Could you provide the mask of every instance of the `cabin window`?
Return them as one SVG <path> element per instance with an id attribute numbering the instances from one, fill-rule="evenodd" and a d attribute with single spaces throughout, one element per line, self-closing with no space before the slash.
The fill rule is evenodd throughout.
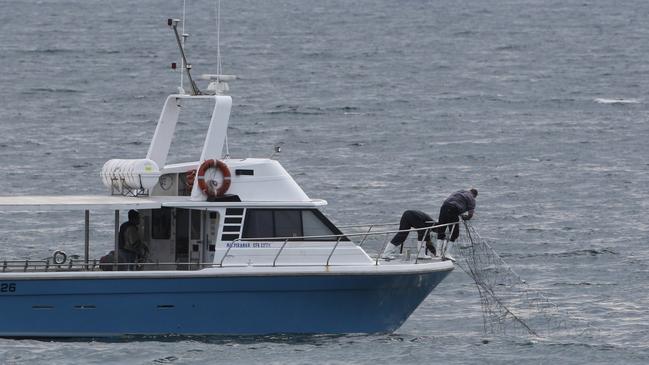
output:
<path id="1" fill-rule="evenodd" d="M 243 233 L 242 238 L 261 238 L 315 236 L 329 236 L 342 233 L 316 209 L 247 209 L 245 216 Z M 320 238 L 308 239 L 321 241 L 328 240 L 335 240 L 338 238 L 332 237 Z"/>
<path id="2" fill-rule="evenodd" d="M 169 239 L 171 235 L 171 223 L 172 211 L 170 208 L 152 209 L 151 237 L 154 239 Z"/>
<path id="3" fill-rule="evenodd" d="M 274 229 L 273 210 L 248 210 L 246 214 L 245 223 L 242 237 L 247 238 L 263 238 L 274 237 Z"/>
<path id="4" fill-rule="evenodd" d="M 274 210 L 274 220 L 275 230 L 274 237 L 296 237 L 303 236 L 302 231 L 302 227 L 301 216 L 300 211 L 296 210 Z"/>
<path id="5" fill-rule="evenodd" d="M 323 236 L 334 235 L 335 233 L 326 225 L 323 222 L 313 211 L 308 210 L 304 210 L 302 213 L 302 217 L 304 236 Z"/>

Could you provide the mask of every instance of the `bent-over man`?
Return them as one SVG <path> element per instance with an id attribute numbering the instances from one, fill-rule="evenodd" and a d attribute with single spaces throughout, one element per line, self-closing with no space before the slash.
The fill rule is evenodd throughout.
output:
<path id="1" fill-rule="evenodd" d="M 453 193 L 446 199 L 440 209 L 438 226 L 446 224 L 459 222 L 459 218 L 461 215 L 464 220 L 468 220 L 472 218 L 476 205 L 476 197 L 479 195 L 477 189 L 473 188 L 469 190 L 461 190 Z M 446 230 L 452 231 L 450 241 L 453 242 L 459 237 L 459 224 L 454 224 L 443 227 L 437 228 L 437 238 L 440 240 L 446 240 Z"/>
<path id="2" fill-rule="evenodd" d="M 435 223 L 433 219 L 427 214 L 418 210 L 407 210 L 402 215 L 400 221 L 399 232 L 394 236 L 386 248 L 382 256 L 384 259 L 390 259 L 398 254 L 398 247 L 404 243 L 409 233 L 409 229 L 414 228 L 419 229 L 433 226 Z M 432 253 L 432 255 L 436 255 L 436 251 L 430 239 L 430 230 L 426 230 L 422 229 L 417 231 L 419 241 L 426 240 L 426 247 L 425 252 L 420 252 L 419 258 L 426 258 L 430 259 L 428 252 Z"/>

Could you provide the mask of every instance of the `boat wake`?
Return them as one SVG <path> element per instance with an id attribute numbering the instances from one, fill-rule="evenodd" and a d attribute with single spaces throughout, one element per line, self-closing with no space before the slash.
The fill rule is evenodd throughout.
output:
<path id="1" fill-rule="evenodd" d="M 461 235 L 459 240 L 449 249 L 456 260 L 456 264 L 474 280 L 480 296 L 483 313 L 484 330 L 489 335 L 529 335 L 539 338 L 567 338 L 577 336 L 591 336 L 596 330 L 589 322 L 584 319 L 563 310 L 539 290 L 533 288 L 516 274 L 511 268 L 496 252 L 476 231 L 469 223 L 463 222 L 465 234 Z"/>

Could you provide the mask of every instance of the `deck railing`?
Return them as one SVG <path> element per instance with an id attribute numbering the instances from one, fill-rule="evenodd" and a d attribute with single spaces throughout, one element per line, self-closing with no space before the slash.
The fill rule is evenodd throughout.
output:
<path id="1" fill-rule="evenodd" d="M 277 260 L 284 251 L 286 246 L 290 243 L 317 241 L 320 243 L 330 241 L 335 242 L 326 260 L 327 261 L 320 265 L 329 266 L 332 257 L 339 245 L 341 241 L 351 241 L 351 238 L 360 237 L 361 241 L 356 245 L 360 247 L 370 239 L 374 237 L 380 237 L 384 238 L 379 251 L 375 257 L 375 263 L 378 263 L 389 242 L 389 238 L 394 235 L 401 232 L 412 232 L 416 234 L 420 231 L 423 231 L 423 237 L 427 237 L 434 234 L 433 230 L 450 226 L 455 226 L 451 229 L 456 229 L 455 223 L 451 223 L 439 225 L 432 225 L 428 227 L 403 230 L 371 231 L 375 227 L 399 225 L 397 223 L 382 223 L 378 224 L 369 224 L 338 227 L 342 229 L 359 228 L 367 227 L 367 231 L 355 233 L 344 233 L 336 235 L 301 236 L 283 237 L 241 238 L 236 239 L 229 243 L 226 250 L 217 266 L 224 267 L 225 262 L 228 257 L 231 250 L 237 247 L 236 242 L 283 241 L 282 245 L 275 256 L 272 266 L 277 266 Z M 416 249 L 415 264 L 419 261 L 421 251 L 426 249 L 425 240 L 421 240 L 415 247 Z M 406 244 L 401 246 L 402 253 Z M 445 250 L 445 246 L 440 249 Z M 444 254 L 443 250 L 440 254 Z"/>
<path id="2" fill-rule="evenodd" d="M 196 270 L 211 267 L 227 267 L 227 260 L 235 256 L 229 254 L 238 242 L 272 242 L 283 241 L 273 259 L 272 264 L 260 264 L 251 266 L 278 266 L 278 260 L 288 247 L 295 243 L 316 242 L 320 244 L 331 242 L 331 249 L 323 262 L 315 265 L 320 266 L 330 266 L 332 258 L 342 242 L 353 242 L 355 238 L 361 240 L 354 245 L 362 247 L 372 241 L 375 242 L 374 248 L 379 247 L 371 252 L 377 265 L 392 236 L 403 231 L 416 234 L 423 230 L 423 237 L 434 234 L 434 229 L 455 225 L 455 223 L 431 226 L 418 229 L 371 231 L 378 227 L 398 226 L 398 223 L 380 223 L 378 224 L 364 224 L 338 227 L 343 230 L 359 230 L 360 232 L 350 232 L 334 235 L 252 238 L 241 238 L 231 241 L 218 263 L 212 262 L 136 262 L 102 263 L 98 260 L 91 260 L 87 262 L 74 256 L 65 258 L 62 262 L 54 257 L 38 260 L 0 260 L 0 272 L 46 272 L 69 271 L 95 271 L 104 270 L 111 271 L 116 268 L 118 272 L 132 270 L 143 271 L 167 269 L 172 266 L 177 270 Z M 419 241 L 415 239 L 416 245 L 405 243 L 401 246 L 401 250 L 414 248 L 414 264 L 418 263 L 421 251 L 426 249 L 425 240 Z M 438 254 L 443 255 L 446 247 L 441 247 Z"/>

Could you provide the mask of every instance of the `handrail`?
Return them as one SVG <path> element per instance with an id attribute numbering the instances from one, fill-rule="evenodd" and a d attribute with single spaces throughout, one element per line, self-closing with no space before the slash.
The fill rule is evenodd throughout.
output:
<path id="1" fill-rule="evenodd" d="M 362 224 L 350 225 L 342 226 L 338 226 L 336 227 L 340 229 L 343 228 L 354 228 L 372 226 L 389 226 L 393 225 L 397 226 L 401 223 L 397 222 L 395 223 L 374 223 Z"/>
<path id="2" fill-rule="evenodd" d="M 292 237 L 244 238 L 238 238 L 230 242 L 218 264 L 211 262 L 191 262 L 192 268 L 195 264 L 199 269 L 203 267 L 222 267 L 231 250 L 237 247 L 236 242 L 249 241 L 278 241 L 283 240 L 283 244 L 275 256 L 272 265 L 277 267 L 277 261 L 290 241 L 294 241 L 336 239 L 324 265 L 330 266 L 332 258 L 342 241 L 357 237 L 362 237 L 361 244 L 365 242 L 371 236 L 385 235 L 385 241 L 378 253 L 375 261 L 377 265 L 380 257 L 387 246 L 390 234 L 395 234 L 401 232 L 414 232 L 425 231 L 425 236 L 431 233 L 430 231 L 436 228 L 456 225 L 457 221 L 451 223 L 421 228 L 413 228 L 405 230 L 390 230 L 369 232 L 373 227 L 366 232 L 346 234 Z M 114 268 L 115 263 L 99 263 L 96 258 L 90 263 L 86 263 L 85 260 L 70 259 L 60 264 L 51 262 L 51 258 L 39 260 L 0 260 L 0 272 L 32 271 L 95 271 L 105 267 Z M 177 265 L 185 265 L 189 263 L 169 262 L 118 262 L 118 267 L 136 267 L 140 269 L 155 267 Z M 443 255 L 446 250 L 445 244 L 440 250 L 439 254 Z M 424 246 L 423 242 L 418 248 L 417 257 Z M 419 262 L 416 258 L 415 263 Z"/>
<path id="3" fill-rule="evenodd" d="M 24 260 L 1 260 L 2 264 L 0 266 L 0 272 L 13 272 L 18 271 L 27 272 L 31 269 L 41 269 L 44 271 L 69 271 L 90 271 L 90 264 L 86 264 L 84 260 L 73 259 L 59 264 L 52 264 L 48 259 L 38 260 L 31 260 L 28 259 Z M 92 267 L 93 271 L 97 264 L 95 259 Z M 108 263 L 106 264 L 99 264 L 101 265 L 110 266 L 114 263 Z"/>
<path id="4" fill-rule="evenodd" d="M 414 228 L 403 230 L 398 230 L 369 232 L 345 234 L 331 235 L 298 236 L 284 237 L 262 237 L 238 238 L 230 242 L 226 251 L 219 262 L 219 266 L 222 267 L 225 260 L 231 250 L 235 246 L 235 242 L 248 241 L 276 241 L 283 240 L 285 241 L 273 262 L 274 267 L 277 259 L 284 249 L 289 240 L 299 241 L 336 238 L 336 243 L 332 251 L 331 256 L 338 246 L 340 241 L 344 238 L 364 236 L 363 243 L 368 235 L 386 235 L 386 242 L 388 234 L 395 234 L 401 232 L 417 232 L 423 230 L 427 231 L 432 230 L 435 228 L 444 227 L 456 224 L 456 222 L 452 222 L 450 223 L 420 228 Z M 388 245 L 386 244 L 378 255 L 376 263 L 378 264 L 378 259 Z M 329 265 L 329 257 L 326 264 Z"/>
<path id="5" fill-rule="evenodd" d="M 99 263 L 97 259 L 91 260 L 87 266 L 84 260 L 80 260 L 76 259 L 60 264 L 52 264 L 45 260 L 6 260 L 0 261 L 0 276 L 2 272 L 66 272 L 73 271 L 77 272 L 90 271 L 95 271 L 99 270 L 103 267 L 113 269 L 114 262 L 103 263 Z M 189 265 L 201 267 L 216 267 L 217 265 L 212 262 L 158 262 L 119 262 L 117 267 L 156 267 L 172 265 L 177 266 L 184 266 Z M 119 271 L 141 271 L 139 270 L 118 270 Z"/>
<path id="6" fill-rule="evenodd" d="M 378 231 L 372 232 L 369 231 L 361 233 L 352 233 L 333 235 L 296 236 L 286 237 L 263 237 L 237 238 L 230 243 L 226 251 L 219 262 L 219 266 L 222 267 L 224 262 L 232 248 L 235 247 L 235 242 L 248 241 L 275 241 L 284 240 L 284 242 L 273 262 L 273 266 L 276 266 L 276 262 L 279 256 L 283 251 L 289 240 L 297 241 L 301 241 L 321 239 L 328 239 L 335 238 L 336 242 L 327 260 L 325 265 L 329 266 L 330 260 L 342 239 L 352 237 L 357 237 L 364 236 L 360 244 L 364 243 L 368 236 L 386 235 L 386 244 L 384 244 L 382 249 L 377 256 L 376 263 L 378 266 L 378 260 L 387 246 L 387 235 L 402 232 L 416 232 L 424 230 L 428 232 L 436 228 L 451 226 L 456 224 L 456 222 L 452 222 L 446 224 L 436 225 L 420 228 L 414 228 L 403 230 Z M 392 224 L 378 224 L 381 225 L 394 225 Z M 420 246 L 417 257 L 419 256 Z"/>
<path id="7" fill-rule="evenodd" d="M 420 228 L 413 228 L 401 230 L 377 231 L 370 233 L 365 232 L 359 233 L 347 233 L 331 235 L 294 236 L 272 237 L 249 237 L 237 238 L 231 242 L 242 241 L 277 241 L 286 240 L 301 241 L 314 240 L 318 238 L 335 238 L 342 237 L 341 238 L 355 237 L 367 235 L 395 234 L 401 232 L 416 232 L 424 230 L 432 230 L 436 228 L 445 227 L 457 224 L 459 222 L 452 222 L 446 224 L 436 225 Z"/>

